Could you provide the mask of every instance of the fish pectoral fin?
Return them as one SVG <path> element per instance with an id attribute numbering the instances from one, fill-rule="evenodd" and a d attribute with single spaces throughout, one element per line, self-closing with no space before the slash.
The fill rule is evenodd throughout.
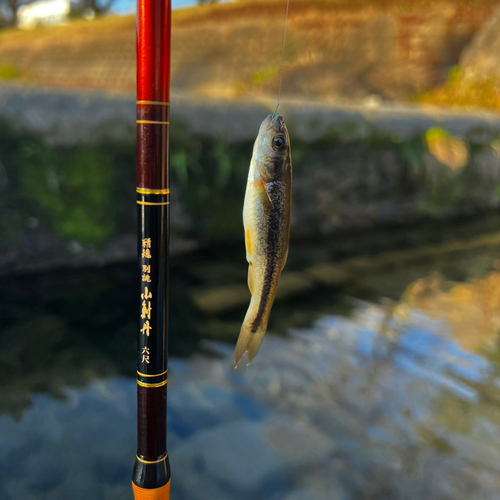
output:
<path id="1" fill-rule="evenodd" d="M 254 293 L 254 269 L 252 263 L 253 262 L 249 262 L 248 277 L 248 287 L 252 296 Z"/>
<path id="2" fill-rule="evenodd" d="M 274 209 L 274 204 L 271 198 L 270 193 L 268 189 L 268 183 L 266 183 L 259 175 L 254 181 L 254 187 L 259 188 L 257 189 L 262 190 L 265 192 L 268 199 L 271 205 L 271 208 Z"/>

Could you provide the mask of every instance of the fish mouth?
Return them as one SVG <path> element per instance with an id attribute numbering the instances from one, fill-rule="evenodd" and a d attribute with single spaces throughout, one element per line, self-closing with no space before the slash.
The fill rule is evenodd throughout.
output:
<path id="1" fill-rule="evenodd" d="M 272 118 L 270 122 L 269 129 L 273 129 L 277 132 L 285 132 L 286 129 L 283 117 L 279 115 L 278 115 L 273 118 Z"/>
<path id="2" fill-rule="evenodd" d="M 287 129 L 283 117 L 280 115 L 273 117 L 270 113 L 262 123 L 259 130 L 259 134 L 265 134 L 271 132 L 273 136 L 278 133 L 285 135 L 287 134 Z"/>

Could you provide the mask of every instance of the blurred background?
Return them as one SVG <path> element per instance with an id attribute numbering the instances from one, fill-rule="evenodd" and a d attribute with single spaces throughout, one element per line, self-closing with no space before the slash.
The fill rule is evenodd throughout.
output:
<path id="1" fill-rule="evenodd" d="M 442 500 L 499 499 L 500 491 L 500 5 L 494 0 L 291 0 L 280 110 L 290 130 L 294 173 L 291 249 L 261 352 L 250 366 L 233 369 L 232 352 L 249 299 L 241 212 L 251 151 L 260 123 L 276 107 L 286 0 L 174 1 L 171 115 L 172 248 L 168 444 L 172 469 L 172 498 L 179 500 L 351 500 L 369 499 Z M 0 499 L 5 500 L 132 500 L 130 478 L 135 453 L 136 272 L 135 135 L 135 2 L 127 0 L 38 1 L 0 0 Z"/>

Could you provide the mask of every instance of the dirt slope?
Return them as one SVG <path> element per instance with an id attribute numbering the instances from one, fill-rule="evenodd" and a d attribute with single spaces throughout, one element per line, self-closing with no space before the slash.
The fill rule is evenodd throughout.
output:
<path id="1" fill-rule="evenodd" d="M 463 0 L 434 2 L 425 0 L 402 2 L 394 0 L 291 0 L 283 84 L 283 93 L 318 98 L 357 97 L 378 94 L 387 99 L 409 99 L 444 82 L 451 67 L 457 64 L 461 52 L 489 16 L 497 3 L 492 0 Z M 254 0 L 175 11 L 173 22 L 172 88 L 203 95 L 232 97 L 277 93 L 285 9 L 285 0 Z M 42 85 L 133 90 L 135 86 L 135 18 L 131 16 L 72 22 L 69 26 L 36 29 L 31 32 L 8 30 L 0 31 L 0 78 L 16 78 Z"/>

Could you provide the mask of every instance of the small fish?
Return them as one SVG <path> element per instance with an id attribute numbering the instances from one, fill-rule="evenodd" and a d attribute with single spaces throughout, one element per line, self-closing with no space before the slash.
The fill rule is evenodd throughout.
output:
<path id="1" fill-rule="evenodd" d="M 239 363 L 244 353 L 248 351 L 248 363 L 257 355 L 266 330 L 271 310 L 276 293 L 280 276 L 288 256 L 290 229 L 292 168 L 289 135 L 282 116 L 269 116 L 261 124 L 254 146 L 247 183 L 243 213 L 245 235 L 246 257 L 249 264 L 248 275 L 248 285 L 252 295 L 249 307 L 243 322 L 235 351 L 235 366 Z"/>

